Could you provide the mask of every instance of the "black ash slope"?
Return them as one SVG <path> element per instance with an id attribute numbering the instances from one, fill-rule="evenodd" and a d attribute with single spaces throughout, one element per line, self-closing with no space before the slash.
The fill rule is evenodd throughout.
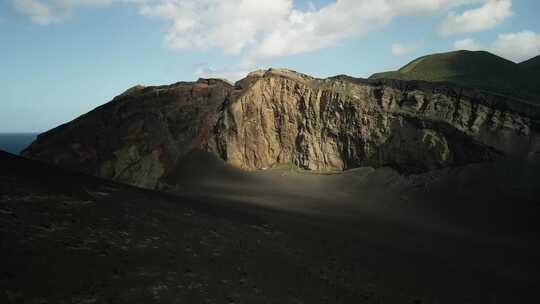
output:
<path id="1" fill-rule="evenodd" d="M 538 294 L 538 249 L 533 221 L 538 211 L 529 200 L 536 194 L 534 187 L 520 180 L 535 176 L 525 167 L 513 172 L 516 185 L 523 188 L 487 194 L 491 179 L 502 180 L 488 168 L 478 167 L 442 173 L 439 182 L 423 183 L 420 191 L 417 184 L 409 184 L 384 169 L 370 171 L 368 177 L 351 175 L 321 176 L 288 173 L 274 177 L 272 172 L 243 176 L 244 181 L 266 183 L 258 187 L 269 187 L 278 178 L 301 183 L 306 178 L 335 183 L 327 178 L 343 178 L 337 183 L 353 192 L 361 203 L 362 195 L 375 201 L 390 202 L 389 196 L 374 197 L 375 188 L 407 194 L 412 203 L 396 200 L 395 204 L 410 204 L 405 209 L 424 210 L 428 216 L 438 213 L 459 216 L 474 199 L 484 208 L 494 207 L 476 219 L 476 226 L 465 220 L 462 226 L 468 233 L 453 232 L 449 229 L 431 229 L 429 225 L 418 225 L 419 217 L 400 221 L 385 215 L 386 209 L 369 213 L 345 203 L 332 205 L 341 199 L 309 202 L 308 196 L 285 191 L 282 184 L 273 185 L 276 201 L 283 202 L 275 211 L 262 202 L 254 204 L 236 192 L 241 197 L 192 193 L 193 198 L 179 197 L 138 189 L 67 171 L 0 152 L 0 237 L 1 245 L 0 302 L 5 303 L 500 303 L 522 303 Z M 436 212 L 436 201 L 428 209 L 421 198 L 438 197 L 421 193 L 450 191 L 444 185 L 460 174 L 471 176 L 477 190 L 454 190 L 462 196 L 461 201 Z M 524 222 L 519 229 L 480 229 L 500 222 L 505 209 L 502 204 L 513 205 L 507 219 L 513 223 Z M 305 201 L 301 206 L 317 212 L 290 211 L 285 204 L 300 198 Z M 482 192 L 492 201 L 486 203 L 478 201 Z M 446 221 L 451 225 L 459 226 L 461 221 Z M 351 208 L 347 216 L 342 215 L 344 208 Z M 480 206 L 470 209 L 475 216 Z M 486 180 L 476 181 L 480 175 Z M 492 200 L 499 193 L 500 200 Z M 228 172 L 223 178 L 232 178 Z"/>

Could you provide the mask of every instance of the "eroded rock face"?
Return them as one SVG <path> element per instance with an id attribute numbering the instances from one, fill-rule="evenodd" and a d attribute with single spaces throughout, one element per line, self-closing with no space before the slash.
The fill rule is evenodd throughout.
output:
<path id="1" fill-rule="evenodd" d="M 315 170 L 343 170 L 364 165 L 379 166 L 390 165 L 409 172 L 418 172 L 453 165 L 489 160 L 500 155 L 532 156 L 539 151 L 540 142 L 537 129 L 531 130 L 530 118 L 513 112 L 497 108 L 495 104 L 490 104 L 489 97 L 470 94 L 450 87 L 401 82 L 395 83 L 357 81 L 346 76 L 323 80 L 297 76 L 271 70 L 263 75 L 251 76 L 259 78 L 222 112 L 215 129 L 216 149 L 222 158 L 237 166 L 248 169 L 268 167 L 278 164 L 291 163 L 303 168 Z"/>
<path id="2" fill-rule="evenodd" d="M 183 156 L 193 149 L 202 149 L 213 152 L 232 165 L 249 170 L 265 168 L 283 164 L 314 170 L 344 170 L 361 166 L 391 166 L 407 173 L 421 172 L 438 168 L 489 160 L 502 156 L 540 158 L 540 139 L 537 109 L 508 99 L 446 85 L 420 82 L 365 80 L 342 76 L 325 79 L 319 79 L 287 70 L 271 69 L 252 73 L 233 86 L 221 80 L 200 80 L 194 83 L 179 83 L 169 86 L 132 88 L 112 101 L 67 124 L 43 134 L 25 151 L 24 155 L 107 178 L 147 188 L 155 188 L 172 173 Z"/>

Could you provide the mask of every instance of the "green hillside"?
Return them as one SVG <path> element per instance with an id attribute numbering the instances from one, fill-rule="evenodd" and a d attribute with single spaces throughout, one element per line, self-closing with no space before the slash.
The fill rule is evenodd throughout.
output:
<path id="1" fill-rule="evenodd" d="M 515 63 L 485 51 L 455 51 L 452 52 L 428 55 L 416 59 L 406 65 L 399 70 L 374 74 L 369 78 L 374 79 L 386 78 L 390 79 L 419 80 L 438 82 L 448 82 L 510 96 L 523 99 L 530 103 L 540 104 L 540 86 L 538 81 L 540 73 L 540 58 L 536 57 L 520 64 Z"/>

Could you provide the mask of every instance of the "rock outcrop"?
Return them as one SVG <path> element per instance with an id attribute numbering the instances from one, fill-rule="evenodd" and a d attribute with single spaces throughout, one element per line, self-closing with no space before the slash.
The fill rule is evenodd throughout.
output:
<path id="1" fill-rule="evenodd" d="M 291 165 L 310 170 L 344 170 L 361 166 L 390 166 L 406 173 L 422 172 L 438 168 L 491 160 L 498 157 L 540 158 L 540 113 L 536 107 L 503 97 L 446 84 L 437 84 L 417 81 L 367 80 L 343 76 L 321 79 L 282 69 L 252 72 L 234 85 L 215 79 L 202 79 L 193 83 L 179 83 L 168 86 L 132 88 L 108 103 L 68 123 L 43 134 L 25 151 L 24 155 L 107 178 L 147 188 L 160 188 L 185 154 L 194 149 L 203 149 L 214 153 L 230 164 L 248 170 L 267 168 L 278 165 Z"/>
<path id="2" fill-rule="evenodd" d="M 213 127 L 216 116 L 224 101 L 231 93 L 233 86 L 224 81 L 200 79 L 196 82 L 181 82 L 168 86 L 150 87 L 136 86 L 116 97 L 111 101 L 72 121 L 40 135 L 22 155 L 41 160 L 94 175 L 146 188 L 156 188 L 160 179 L 168 174 L 181 157 L 191 150 L 204 144 L 212 134 Z"/>

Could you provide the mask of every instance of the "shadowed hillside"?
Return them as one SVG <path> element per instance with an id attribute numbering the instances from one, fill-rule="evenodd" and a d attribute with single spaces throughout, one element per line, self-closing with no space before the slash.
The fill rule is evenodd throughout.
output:
<path id="1" fill-rule="evenodd" d="M 534 57 L 519 64 L 522 67 L 528 69 L 533 70 L 540 74 L 540 55 L 535 57 Z"/>

